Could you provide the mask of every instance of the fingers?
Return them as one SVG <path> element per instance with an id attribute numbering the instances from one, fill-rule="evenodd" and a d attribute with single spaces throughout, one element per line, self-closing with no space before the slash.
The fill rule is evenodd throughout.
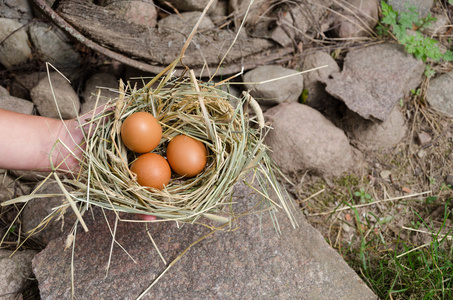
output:
<path id="1" fill-rule="evenodd" d="M 96 126 L 96 122 L 102 121 L 102 122 L 106 120 L 107 116 L 103 118 L 95 118 L 101 114 L 106 115 L 105 112 L 113 111 L 113 107 L 112 106 L 108 104 L 104 104 L 84 114 L 79 116 L 78 119 L 79 127 L 82 127 L 84 131 L 88 134 L 88 137 L 92 135 Z"/>
<path id="2" fill-rule="evenodd" d="M 155 221 L 157 218 L 155 216 L 143 214 L 137 214 L 138 217 L 143 220 L 148 221 Z"/>

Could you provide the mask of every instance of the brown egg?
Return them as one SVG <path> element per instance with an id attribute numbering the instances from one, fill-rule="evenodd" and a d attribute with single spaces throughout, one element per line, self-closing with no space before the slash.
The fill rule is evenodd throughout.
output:
<path id="1" fill-rule="evenodd" d="M 205 145 L 201 142 L 185 135 L 178 135 L 171 140 L 168 145 L 166 151 L 166 155 L 169 163 L 174 172 L 182 176 L 193 177 L 200 173 L 205 168 L 207 161 L 207 151 Z"/>
<path id="2" fill-rule="evenodd" d="M 142 186 L 152 187 L 157 189 L 161 189 L 168 184 L 171 178 L 171 169 L 168 163 L 165 158 L 155 153 L 146 153 L 139 156 L 131 165 L 130 170 L 137 175 L 137 179 L 138 183 Z"/>
<path id="3" fill-rule="evenodd" d="M 157 120 L 152 114 L 145 112 L 138 112 L 132 114 L 126 118 L 121 127 L 121 138 L 126 147 L 137 153 L 143 153 L 152 151 L 159 143 L 162 136 L 162 130 L 161 126 Z"/>

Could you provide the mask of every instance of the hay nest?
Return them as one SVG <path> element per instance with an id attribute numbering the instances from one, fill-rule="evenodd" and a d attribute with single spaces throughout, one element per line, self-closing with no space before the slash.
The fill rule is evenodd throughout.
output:
<path id="1" fill-rule="evenodd" d="M 69 201 L 80 202 L 79 211 L 93 205 L 120 212 L 158 216 L 158 221 L 169 220 L 185 222 L 194 222 L 203 217 L 222 222 L 227 222 L 235 217 L 231 196 L 235 183 L 250 177 L 259 184 L 246 183 L 254 190 L 263 196 L 262 208 L 273 212 L 275 208 L 284 208 L 292 220 L 291 211 L 286 202 L 287 194 L 277 180 L 263 140 L 265 134 L 269 129 L 260 117 L 260 111 L 252 118 L 243 110 L 244 104 L 253 100 L 247 93 L 240 99 L 208 83 L 199 82 L 191 72 L 191 76 L 169 80 L 169 76 L 162 78 L 157 77 L 152 80 L 142 89 L 134 90 L 130 86 L 125 89 L 120 84 L 119 97 L 110 103 L 107 109 L 93 118 L 89 124 L 84 124 L 85 129 L 89 125 L 91 132 L 86 141 L 85 154 L 81 164 L 81 172 L 77 178 L 66 182 L 77 188 L 70 193 Z M 166 146 L 171 139 L 181 133 L 203 142 L 208 150 L 208 161 L 204 170 L 194 178 L 182 178 L 174 174 L 169 184 L 161 190 L 140 186 L 128 166 L 139 156 L 126 148 L 122 142 L 120 135 L 121 124 L 131 113 L 145 111 L 155 115 L 162 127 L 162 139 L 157 148 L 152 151 L 165 157 Z M 277 195 L 278 201 L 272 200 L 267 191 L 272 191 Z M 157 88 L 150 87 L 161 80 Z M 236 102 L 237 106 L 233 107 L 231 102 Z"/>

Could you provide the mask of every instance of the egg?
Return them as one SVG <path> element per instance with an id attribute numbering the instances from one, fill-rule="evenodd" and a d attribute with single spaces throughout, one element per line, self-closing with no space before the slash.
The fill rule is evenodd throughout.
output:
<path id="1" fill-rule="evenodd" d="M 154 116 L 147 112 L 136 112 L 126 118 L 121 127 L 121 137 L 123 142 L 128 149 L 137 153 L 144 153 L 152 151 L 159 144 L 162 137 L 162 127 Z"/>
<path id="2" fill-rule="evenodd" d="M 161 189 L 168 184 L 171 178 L 171 169 L 166 159 L 158 154 L 154 153 L 146 153 L 139 156 L 132 164 L 129 170 L 137 175 L 137 181 L 141 186 L 152 187 L 157 189 Z"/>
<path id="3" fill-rule="evenodd" d="M 196 176 L 199 173 L 205 168 L 207 161 L 207 153 L 206 146 L 201 142 L 195 139 L 185 135 L 178 135 L 171 140 L 168 145 L 166 151 L 167 159 L 173 171 L 181 176 L 192 177 Z"/>

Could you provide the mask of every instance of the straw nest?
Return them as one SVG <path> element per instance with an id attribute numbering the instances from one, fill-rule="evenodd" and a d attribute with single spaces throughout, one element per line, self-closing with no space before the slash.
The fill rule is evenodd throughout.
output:
<path id="1" fill-rule="evenodd" d="M 68 182 L 77 188 L 71 194 L 72 199 L 82 203 L 84 207 L 94 205 L 120 212 L 154 215 L 161 220 L 175 220 L 185 222 L 193 222 L 202 217 L 224 222 L 232 219 L 231 196 L 234 185 L 245 178 L 247 174 L 253 173 L 253 180 L 257 180 L 259 188 L 255 188 L 256 184 L 249 186 L 262 195 L 266 209 L 277 207 L 283 207 L 288 211 L 285 201 L 286 195 L 275 177 L 263 138 L 268 128 L 260 120 L 258 125 L 254 126 L 258 121 L 254 118 L 250 119 L 243 109 L 245 102 L 254 101 L 251 97 L 238 98 L 210 84 L 199 82 L 192 76 L 188 78 L 179 78 L 169 82 L 167 77 L 154 89 L 150 87 L 154 80 L 139 90 L 124 89 L 120 86 L 120 96 L 112 102 L 111 107 L 92 119 L 90 136 L 86 141 L 85 156 L 82 162 L 82 169 L 77 179 Z M 120 130 L 122 122 L 131 114 L 139 111 L 145 111 L 154 115 L 162 126 L 162 138 L 158 147 L 152 151 L 165 157 L 166 146 L 171 139 L 180 134 L 184 134 L 203 142 L 208 150 L 208 161 L 204 170 L 194 178 L 181 178 L 174 174 L 169 184 L 161 190 L 140 186 L 136 181 L 135 174 L 129 170 L 130 164 L 139 156 L 128 150 L 121 141 Z M 274 202 L 268 195 L 268 190 L 276 191 L 280 203 Z M 237 103 L 237 107 L 232 107 L 232 102 Z"/>
<path id="2" fill-rule="evenodd" d="M 166 221 L 171 220 L 189 223 L 198 222 L 202 217 L 225 223 L 237 217 L 232 199 L 233 187 L 242 180 L 255 192 L 262 196 L 262 201 L 254 206 L 261 212 L 268 211 L 273 217 L 276 209 L 284 209 L 293 225 L 298 226 L 293 215 L 293 207 L 284 187 L 280 185 L 274 173 L 274 165 L 268 155 L 268 149 L 262 140 L 270 128 L 265 124 L 259 105 L 248 93 L 244 93 L 242 98 L 236 97 L 218 88 L 220 84 L 227 83 L 229 79 L 217 84 L 199 82 L 192 71 L 182 63 L 182 58 L 202 19 L 213 1 L 210 0 L 175 61 L 165 68 L 142 88 L 137 90 L 120 82 L 118 98 L 110 100 L 101 113 L 91 117 L 89 121 L 79 119 L 79 125 L 88 131 L 82 147 L 78 147 L 83 153 L 82 158 L 73 155 L 80 162 L 81 170 L 70 179 L 61 180 L 57 173 L 53 171 L 30 195 L 22 196 L 2 204 L 25 203 L 34 198 L 44 198 L 50 196 L 36 192 L 52 175 L 60 187 L 65 198 L 63 205 L 54 209 L 54 215 L 63 214 L 70 206 L 84 229 L 88 230 L 82 216 L 92 206 L 113 210 L 119 219 L 123 220 L 119 212 L 151 215 L 159 218 L 156 221 Z M 208 159 L 205 169 L 194 178 L 182 178 L 173 174 L 171 181 L 161 190 L 140 186 L 136 179 L 136 175 L 130 171 L 130 165 L 139 156 L 128 150 L 122 142 L 120 134 L 122 122 L 130 115 L 140 111 L 150 112 L 160 123 L 163 129 L 161 143 L 152 151 L 165 157 L 165 149 L 171 139 L 180 134 L 184 134 L 202 142 L 208 150 Z M 179 62 L 186 67 L 190 76 L 183 76 L 172 80 L 172 73 Z M 256 117 L 250 118 L 244 107 L 252 107 Z M 217 72 L 228 52 L 218 65 Z M 40 225 L 45 225 L 50 215 Z M 235 108 L 230 103 L 236 103 Z"/>

